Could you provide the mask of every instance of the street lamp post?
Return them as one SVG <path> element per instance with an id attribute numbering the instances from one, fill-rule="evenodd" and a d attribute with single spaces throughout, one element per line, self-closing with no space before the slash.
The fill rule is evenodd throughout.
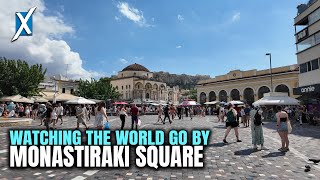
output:
<path id="1" fill-rule="evenodd" d="M 271 92 L 273 92 L 273 83 L 272 70 L 272 58 L 271 53 L 266 53 L 266 56 L 269 56 L 270 62 L 270 70 L 271 84 Z"/>

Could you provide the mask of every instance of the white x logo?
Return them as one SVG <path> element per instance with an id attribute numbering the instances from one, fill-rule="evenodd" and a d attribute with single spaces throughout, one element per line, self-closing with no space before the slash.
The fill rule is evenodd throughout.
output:
<path id="1" fill-rule="evenodd" d="M 24 18 L 20 12 L 16 14 L 20 20 L 21 22 L 21 24 L 18 30 L 12 39 L 12 42 L 18 39 L 23 29 L 24 30 L 25 30 L 28 35 L 32 33 L 29 28 L 27 24 L 28 21 L 31 16 L 34 12 L 36 8 L 37 7 L 34 7 L 30 9 L 27 14 L 25 18 Z"/>

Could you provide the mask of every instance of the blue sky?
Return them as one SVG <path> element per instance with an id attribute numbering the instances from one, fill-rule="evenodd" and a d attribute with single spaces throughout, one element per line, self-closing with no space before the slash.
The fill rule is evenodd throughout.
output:
<path id="1" fill-rule="evenodd" d="M 149 0 L 105 1 L 47 0 L 42 3 L 44 16 L 56 17 L 67 27 L 71 28 L 70 32 L 66 30 L 58 34 L 50 35 L 49 40 L 55 39 L 64 41 L 70 47 L 70 51 L 78 53 L 81 65 L 84 71 L 97 72 L 94 76 L 110 75 L 121 70 L 128 65 L 134 63 L 140 63 L 152 71 L 165 71 L 178 74 L 200 74 L 213 76 L 223 74 L 235 69 L 247 70 L 252 69 L 263 69 L 269 67 L 269 59 L 265 56 L 265 52 L 272 52 L 273 66 L 282 66 L 296 63 L 294 29 L 293 20 L 297 13 L 297 4 L 306 3 L 306 0 L 253 0 L 201 0 Z"/>

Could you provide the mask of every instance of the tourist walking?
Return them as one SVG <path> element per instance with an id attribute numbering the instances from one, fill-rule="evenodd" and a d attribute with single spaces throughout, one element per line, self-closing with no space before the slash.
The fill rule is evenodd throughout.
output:
<path id="1" fill-rule="evenodd" d="M 139 119 L 138 118 L 139 114 L 139 110 L 137 106 L 135 105 L 137 104 L 133 104 L 131 108 L 132 125 L 131 127 L 132 131 L 134 128 L 134 124 L 135 126 L 136 131 L 138 128 L 138 123 Z"/>
<path id="2" fill-rule="evenodd" d="M 219 123 L 221 120 L 222 124 L 224 122 L 225 110 L 223 106 L 222 105 L 219 109 L 219 113 L 218 111 L 219 117 Z"/>
<path id="3" fill-rule="evenodd" d="M 76 106 L 76 112 L 77 122 L 77 126 L 76 130 L 79 130 L 79 125 L 82 124 L 86 127 L 87 130 L 88 128 L 88 127 L 86 123 L 87 117 L 87 110 L 85 106 L 86 105 L 81 104 L 83 105 L 80 105 Z"/>
<path id="4" fill-rule="evenodd" d="M 52 103 L 47 102 L 46 104 L 46 108 L 45 117 L 44 123 L 46 127 L 47 131 L 49 131 L 51 129 L 53 129 L 49 127 L 50 123 L 52 123 L 52 116 L 53 108 L 51 104 Z"/>
<path id="5" fill-rule="evenodd" d="M 246 127 L 249 127 L 250 121 L 250 112 L 251 110 L 248 104 L 247 104 L 245 109 L 244 110 L 245 115 Z"/>
<path id="6" fill-rule="evenodd" d="M 64 110 L 63 105 L 62 107 L 61 103 L 58 103 L 58 107 L 56 108 L 57 116 L 57 124 L 59 119 L 61 120 L 60 126 L 61 125 L 63 124 L 63 118 L 62 120 Z"/>
<path id="7" fill-rule="evenodd" d="M 95 111 L 95 118 L 94 127 L 95 127 L 100 130 L 103 130 L 104 128 L 104 123 L 109 121 L 109 120 L 106 113 L 105 103 L 101 102 L 98 106 Z"/>
<path id="8" fill-rule="evenodd" d="M 190 111 L 189 116 L 190 114 L 190 119 L 193 120 L 194 114 L 195 116 L 194 109 L 195 108 L 191 107 L 189 109 Z"/>
<path id="9" fill-rule="evenodd" d="M 175 106 L 174 108 L 173 103 L 170 108 L 170 112 L 172 119 L 171 120 L 173 121 L 175 117 L 176 113 Z"/>
<path id="10" fill-rule="evenodd" d="M 177 114 L 180 121 L 182 118 L 182 110 L 181 106 L 178 106 L 177 109 Z"/>
<path id="11" fill-rule="evenodd" d="M 25 114 L 26 118 L 30 118 L 30 106 L 28 105 L 26 105 L 25 110 Z"/>
<path id="12" fill-rule="evenodd" d="M 32 119 L 35 120 L 37 118 L 38 114 L 39 105 L 40 104 L 36 103 L 32 106 Z"/>
<path id="13" fill-rule="evenodd" d="M 247 127 L 247 123 L 246 116 L 244 110 L 243 106 L 242 108 L 241 106 L 240 114 L 241 118 L 241 122 L 242 122 L 244 127 Z"/>
<path id="14" fill-rule="evenodd" d="M 276 115 L 277 121 L 277 130 L 281 139 L 282 146 L 279 150 L 279 151 L 284 152 L 289 151 L 289 142 L 288 135 L 290 123 L 288 116 L 288 114 L 284 111 L 283 111 L 281 106 L 277 106 L 277 111 L 278 111 Z"/>
<path id="15" fill-rule="evenodd" d="M 125 120 L 128 115 L 127 114 L 126 110 L 124 106 L 121 106 L 119 114 L 120 114 L 121 126 L 121 130 L 123 130 L 125 125 Z"/>
<path id="16" fill-rule="evenodd" d="M 225 135 L 223 141 L 225 143 L 229 143 L 226 140 L 228 135 L 232 128 L 234 129 L 236 138 L 237 140 L 237 142 L 243 142 L 239 139 L 238 126 L 239 124 L 236 119 L 237 119 L 237 111 L 233 108 L 233 104 L 230 103 L 228 106 L 228 110 L 226 114 L 227 118 L 226 123 L 227 131 L 226 129 Z"/>
<path id="17" fill-rule="evenodd" d="M 186 117 L 188 117 L 189 112 L 189 108 L 187 107 L 184 108 L 185 110 Z"/>
<path id="18" fill-rule="evenodd" d="M 166 107 L 165 105 L 164 112 L 164 116 L 165 116 L 163 120 L 163 124 L 165 124 L 165 120 L 168 118 L 171 125 L 172 121 L 170 120 L 169 109 L 168 104 Z"/>
<path id="19" fill-rule="evenodd" d="M 262 124 L 263 115 L 262 117 L 263 111 L 264 110 L 257 108 L 254 109 L 250 111 L 250 116 L 252 121 L 251 122 L 251 131 L 252 139 L 253 149 L 255 150 L 259 149 L 256 147 L 259 145 L 261 145 L 261 150 L 266 150 L 266 148 L 264 146 L 264 140 Z"/>
<path id="20" fill-rule="evenodd" d="M 56 104 L 53 104 L 52 107 L 53 109 L 52 114 L 51 118 L 52 116 L 51 120 L 52 118 L 53 128 L 54 130 L 57 122 L 57 109 Z"/>

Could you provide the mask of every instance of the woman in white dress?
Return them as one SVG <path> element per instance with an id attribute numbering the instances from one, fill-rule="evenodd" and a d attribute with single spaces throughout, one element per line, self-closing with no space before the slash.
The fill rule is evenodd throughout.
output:
<path id="1" fill-rule="evenodd" d="M 100 103 L 95 112 L 95 119 L 94 126 L 98 129 L 104 130 L 102 129 L 104 129 L 104 125 L 105 121 L 108 122 L 109 120 L 106 113 L 105 103 Z"/>

